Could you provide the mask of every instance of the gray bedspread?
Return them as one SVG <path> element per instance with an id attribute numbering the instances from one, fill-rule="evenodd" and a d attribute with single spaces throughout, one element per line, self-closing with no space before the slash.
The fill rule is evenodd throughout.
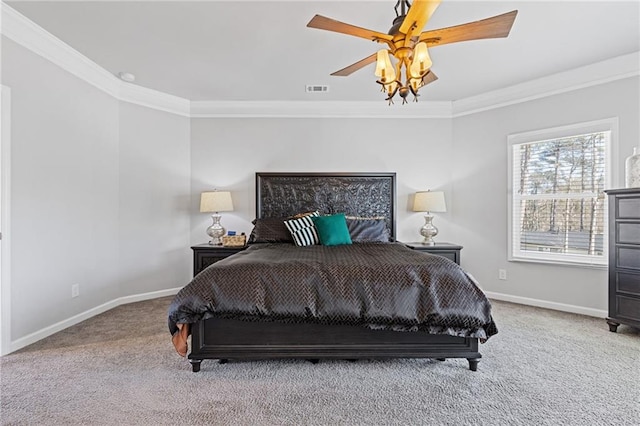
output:
<path id="1" fill-rule="evenodd" d="M 399 243 L 360 243 L 350 245 L 297 247 L 292 244 L 256 244 L 205 269 L 176 295 L 169 309 L 169 329 L 172 334 L 176 332 L 178 323 L 192 323 L 209 318 L 231 318 L 250 321 L 312 322 L 317 323 L 359 325 L 377 329 L 424 332 L 485 339 L 498 332 L 491 315 L 490 303 L 471 277 L 455 263 L 445 258 L 410 249 Z"/>

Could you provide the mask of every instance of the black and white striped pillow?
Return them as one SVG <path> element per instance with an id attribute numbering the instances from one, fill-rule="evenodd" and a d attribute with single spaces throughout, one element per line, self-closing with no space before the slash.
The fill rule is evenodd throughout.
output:
<path id="1" fill-rule="evenodd" d="M 319 244 L 319 238 L 314 224 L 310 217 L 315 216 L 319 216 L 319 212 L 316 211 L 308 215 L 298 218 L 284 221 L 285 225 L 290 232 L 294 241 L 297 246 L 307 246 Z"/>

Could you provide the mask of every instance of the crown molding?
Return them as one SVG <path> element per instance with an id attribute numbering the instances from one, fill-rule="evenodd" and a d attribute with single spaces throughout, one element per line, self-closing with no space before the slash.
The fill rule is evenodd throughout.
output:
<path id="1" fill-rule="evenodd" d="M 384 102 L 323 101 L 191 101 L 191 118 L 198 118 L 336 118 L 390 118 L 394 119 L 407 118 L 451 118 L 451 102 L 421 102 L 410 105 L 388 105 Z"/>
<path id="2" fill-rule="evenodd" d="M 165 93 L 133 84 L 118 80 L 120 87 L 117 98 L 122 101 L 153 109 L 170 113 L 185 117 L 190 117 L 190 108 L 191 102 L 187 99 Z"/>
<path id="3" fill-rule="evenodd" d="M 3 2 L 0 4 L 2 24 L 0 28 L 2 34 L 17 43 L 118 100 L 188 117 L 190 104 L 189 100 L 122 81 L 99 65 L 39 26 Z"/>
<path id="4" fill-rule="evenodd" d="M 3 35 L 106 93 L 121 101 L 191 118 L 367 118 L 419 118 L 454 118 L 542 98 L 640 75 L 640 52 L 636 52 L 505 88 L 454 101 L 429 101 L 408 105 L 388 105 L 383 102 L 319 101 L 194 101 L 122 81 L 106 70 L 45 30 L 3 2 L 0 2 L 2 24 L 0 30 Z"/>
<path id="5" fill-rule="evenodd" d="M 112 96 L 117 98 L 118 90 L 118 80 L 104 69 L 24 16 L 2 1 L 2 13 L 1 17 L 2 21 L 1 31 L 3 35 L 56 65 Z"/>
<path id="6" fill-rule="evenodd" d="M 520 84 L 462 99 L 453 102 L 452 114 L 454 118 L 542 98 L 632 77 L 640 76 L 640 51 L 566 71 L 554 74 Z"/>

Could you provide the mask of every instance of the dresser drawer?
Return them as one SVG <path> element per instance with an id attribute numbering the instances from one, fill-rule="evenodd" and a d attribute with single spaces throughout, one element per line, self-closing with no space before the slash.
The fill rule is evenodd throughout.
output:
<path id="1" fill-rule="evenodd" d="M 640 246 L 636 247 L 621 247 L 616 247 L 617 253 L 617 267 L 622 268 L 631 269 L 640 271 Z"/>
<path id="2" fill-rule="evenodd" d="M 616 198 L 617 204 L 617 212 L 616 219 L 640 219 L 640 196 L 621 196 L 618 198 Z"/>
<path id="3" fill-rule="evenodd" d="M 615 317 L 621 320 L 640 321 L 640 298 L 636 298 L 618 295 L 616 298 L 616 308 Z"/>
<path id="4" fill-rule="evenodd" d="M 640 222 L 617 222 L 616 243 L 636 244 L 640 244 Z"/>
<path id="5" fill-rule="evenodd" d="M 620 292 L 632 294 L 640 297 L 640 274 L 636 274 L 617 271 L 616 274 L 616 292 Z"/>

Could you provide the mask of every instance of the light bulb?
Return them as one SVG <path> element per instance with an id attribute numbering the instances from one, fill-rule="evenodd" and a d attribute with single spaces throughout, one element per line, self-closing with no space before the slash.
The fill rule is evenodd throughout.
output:
<path id="1" fill-rule="evenodd" d="M 389 84 L 385 85 L 385 88 L 387 89 L 387 93 L 390 97 L 391 96 L 396 92 L 398 85 L 399 84 L 395 81 L 393 81 Z"/>
<path id="2" fill-rule="evenodd" d="M 409 83 L 414 93 L 417 93 L 420 87 L 421 87 L 425 84 L 423 84 L 423 80 L 419 78 L 411 78 L 409 81 Z"/>

